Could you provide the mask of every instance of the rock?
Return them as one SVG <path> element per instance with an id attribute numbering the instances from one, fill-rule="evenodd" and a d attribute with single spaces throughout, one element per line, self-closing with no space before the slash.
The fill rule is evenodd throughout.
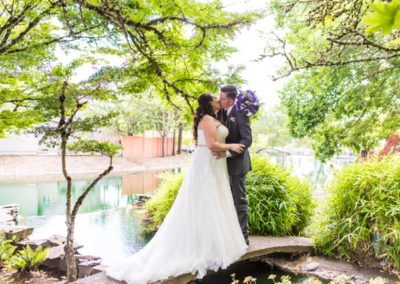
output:
<path id="1" fill-rule="evenodd" d="M 27 239 L 29 235 L 31 235 L 33 231 L 33 228 L 29 227 L 15 226 L 1 226 L 0 229 L 0 239 L 3 240 L 10 240 L 14 238 L 15 238 L 16 243 L 17 242 Z"/>
<path id="2" fill-rule="evenodd" d="M 47 248 L 54 247 L 54 244 L 48 240 L 44 239 L 38 239 L 40 240 L 36 240 L 22 241 L 17 243 L 18 246 L 21 247 L 25 247 L 29 245 L 31 248 L 35 250 L 40 246 L 44 248 Z"/>
<path id="3" fill-rule="evenodd" d="M 62 271 L 66 271 L 66 264 L 64 269 L 64 265 L 62 262 L 66 263 L 65 262 L 64 257 L 65 253 L 64 250 L 64 246 L 59 246 L 55 247 L 50 247 L 48 255 L 46 259 L 42 264 L 44 266 L 53 269 L 60 269 L 60 267 Z"/>
<path id="4" fill-rule="evenodd" d="M 100 261 L 101 259 L 100 257 L 88 255 L 76 255 L 76 257 L 77 261 L 81 263 L 84 262 L 96 261 Z"/>
<path id="5" fill-rule="evenodd" d="M 51 236 L 48 239 L 48 241 L 52 243 L 53 244 L 55 244 L 52 246 L 58 246 L 65 245 L 66 241 L 66 237 L 59 235 L 55 234 Z"/>
<path id="6" fill-rule="evenodd" d="M 66 237 L 60 235 L 54 234 L 48 238 L 48 240 L 51 244 L 51 246 L 65 246 L 66 242 Z M 75 242 L 74 241 L 74 246 L 75 250 L 77 250 L 83 247 L 83 245 L 79 244 Z"/>
<path id="7" fill-rule="evenodd" d="M 78 284 L 91 284 L 95 283 L 107 284 L 116 284 L 125 283 L 113 279 L 107 276 L 105 272 L 99 272 L 101 273 L 96 273 L 90 276 L 83 278 L 77 280 L 77 281 L 71 283 Z"/>
<path id="8" fill-rule="evenodd" d="M 81 265 L 92 267 L 94 267 L 98 265 L 100 265 L 101 261 L 102 260 L 90 260 L 92 261 L 88 261 L 79 263 Z"/>
<path id="9" fill-rule="evenodd" d="M 78 270 L 79 278 L 82 278 L 87 277 L 92 275 L 97 274 L 101 272 L 105 272 L 106 268 L 107 267 L 103 265 L 99 265 L 93 266 L 93 267 L 80 264 L 79 266 L 78 264 Z"/>
<path id="10" fill-rule="evenodd" d="M 9 205 L 0 206 L 0 224 L 8 224 L 15 225 L 18 217 L 19 205 L 17 204 L 7 204 Z"/>
<path id="11" fill-rule="evenodd" d="M 82 278 L 87 277 L 94 274 L 93 269 L 92 267 L 84 265 L 79 264 L 78 267 L 78 278 Z"/>
<path id="12" fill-rule="evenodd" d="M 102 271 L 97 268 L 94 268 L 100 266 L 100 264 L 101 260 L 93 260 L 91 261 L 83 262 L 78 264 L 78 277 L 81 278 L 89 276 L 99 272 Z"/>
<path id="13" fill-rule="evenodd" d="M 106 270 L 107 266 L 101 264 L 99 265 L 98 265 L 94 267 L 93 268 L 94 271 L 96 271 L 96 273 L 103 272 Z"/>
<path id="14" fill-rule="evenodd" d="M 307 271 L 314 271 L 318 269 L 319 265 L 319 263 L 317 262 L 309 262 L 302 266 L 302 270 Z"/>

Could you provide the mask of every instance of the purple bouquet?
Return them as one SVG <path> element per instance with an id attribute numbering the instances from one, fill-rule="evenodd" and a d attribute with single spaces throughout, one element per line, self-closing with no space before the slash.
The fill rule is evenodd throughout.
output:
<path id="1" fill-rule="evenodd" d="M 255 92 L 250 90 L 246 90 L 245 92 L 240 92 L 238 96 L 237 97 L 237 106 L 239 111 L 243 111 L 248 117 L 253 116 L 257 113 L 259 109 L 261 104 L 260 101 L 255 94 Z"/>

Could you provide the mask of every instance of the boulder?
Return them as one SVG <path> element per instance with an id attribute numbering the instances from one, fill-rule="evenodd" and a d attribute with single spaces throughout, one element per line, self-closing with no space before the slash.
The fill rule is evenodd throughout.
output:
<path id="1" fill-rule="evenodd" d="M 64 256 L 65 256 L 64 247 L 65 246 L 57 246 L 55 247 L 51 247 L 48 254 L 46 260 L 41 264 L 44 266 L 51 269 L 61 269 L 62 271 L 66 271 L 66 266 Z"/>
<path id="2" fill-rule="evenodd" d="M 3 240 L 10 240 L 14 238 L 16 242 L 18 242 L 26 239 L 32 234 L 33 230 L 34 229 L 30 227 L 16 226 L 1 226 L 0 229 L 0 239 Z"/>

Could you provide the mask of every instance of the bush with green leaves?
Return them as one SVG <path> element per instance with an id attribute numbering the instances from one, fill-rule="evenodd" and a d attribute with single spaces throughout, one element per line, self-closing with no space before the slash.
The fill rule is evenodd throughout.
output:
<path id="1" fill-rule="evenodd" d="M 28 245 L 28 246 L 19 251 L 9 259 L 8 264 L 11 269 L 15 269 L 19 272 L 25 272 L 29 271 L 36 270 L 43 261 L 47 258 L 48 250 L 47 248 L 43 249 L 40 245 L 35 251 Z"/>
<path id="2" fill-rule="evenodd" d="M 1 242 L 0 243 L 0 267 L 3 267 L 9 260 L 15 252 L 17 248 L 17 246 L 13 245 L 14 241 L 12 240 L 6 240 Z"/>
<path id="3" fill-rule="evenodd" d="M 372 160 L 351 164 L 336 173 L 328 188 L 330 195 L 321 209 L 322 213 L 313 226 L 313 232 L 317 249 L 325 254 L 349 261 L 353 261 L 370 266 L 376 266 L 388 270 L 394 269 L 400 272 L 400 157 L 392 157 L 381 160 Z"/>
<path id="4" fill-rule="evenodd" d="M 311 189 L 308 183 L 297 177 L 292 176 L 290 171 L 272 163 L 267 158 L 257 155 L 252 158 L 252 165 L 253 169 L 248 174 L 246 179 L 247 187 L 246 187 L 249 206 L 248 213 L 250 233 L 257 235 L 298 235 L 307 227 L 313 214 L 314 206 Z"/>
<path id="5" fill-rule="evenodd" d="M 253 169 L 247 176 L 247 193 L 249 204 L 249 222 L 251 234 L 268 235 L 292 235 L 299 234 L 308 225 L 312 215 L 314 207 L 310 188 L 308 184 L 298 178 L 291 176 L 289 171 L 270 163 L 267 159 L 257 156 L 252 158 Z M 155 231 L 162 222 L 172 206 L 178 191 L 182 183 L 184 175 L 180 174 L 170 174 L 165 176 L 156 195 L 145 204 L 145 208 L 150 218 L 144 229 L 149 232 Z"/>
<path id="6" fill-rule="evenodd" d="M 161 176 L 162 180 L 156 195 L 145 203 L 145 209 L 147 212 L 149 217 L 148 221 L 145 226 L 145 232 L 151 232 L 155 231 L 162 222 L 172 206 L 183 181 L 184 175 L 183 173 L 174 174 L 172 173 L 168 173 Z"/>

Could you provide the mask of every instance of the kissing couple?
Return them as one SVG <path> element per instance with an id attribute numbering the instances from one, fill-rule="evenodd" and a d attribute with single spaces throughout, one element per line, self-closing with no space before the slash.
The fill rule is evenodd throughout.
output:
<path id="1" fill-rule="evenodd" d="M 248 150 L 252 142 L 252 134 L 249 117 L 246 113 L 241 110 L 236 102 L 239 92 L 235 86 L 225 86 L 220 89 L 219 98 L 210 94 L 202 94 L 198 99 L 198 106 L 194 118 L 193 129 L 197 147 L 193 153 L 189 167 L 172 207 L 154 236 L 144 248 L 121 262 L 113 265 L 107 269 L 107 275 L 115 279 L 125 281 L 130 284 L 140 284 L 151 283 L 187 273 L 195 274 L 199 280 L 206 275 L 207 270 L 213 270 L 224 269 L 244 255 L 249 244 L 249 233 L 247 213 L 248 208 L 245 190 L 245 176 L 251 170 L 250 157 Z"/>

